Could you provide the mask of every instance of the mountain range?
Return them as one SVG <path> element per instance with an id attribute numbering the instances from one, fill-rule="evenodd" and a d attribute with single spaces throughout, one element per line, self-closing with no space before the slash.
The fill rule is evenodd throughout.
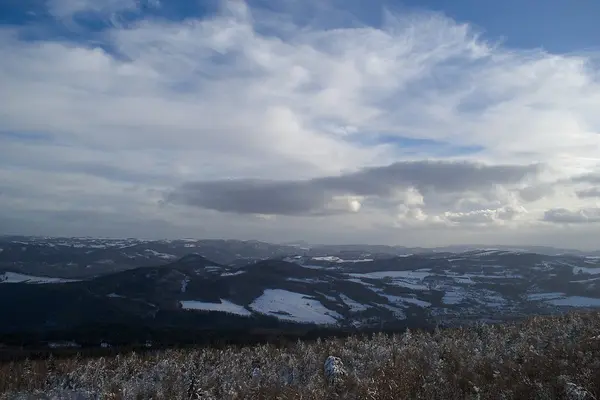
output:
<path id="1" fill-rule="evenodd" d="M 500 321 L 581 308 L 600 307 L 600 257 L 599 253 L 540 248 L 518 248 L 510 247 L 478 248 L 474 246 L 431 249 L 364 245 L 314 246 L 306 244 L 273 244 L 254 241 L 202 240 L 147 241 L 135 239 L 119 239 L 11 237 L 0 237 L 0 300 L 5 307 L 0 308 L 0 335 L 28 334 L 63 339 L 78 337 L 72 332 L 84 330 L 91 342 L 116 341 L 138 336 L 151 339 L 156 330 L 190 332 L 251 332 L 270 330 L 281 332 L 312 328 L 322 328 L 348 331 L 460 325 L 477 321 Z M 131 330 L 131 335 L 124 334 L 123 329 Z"/>

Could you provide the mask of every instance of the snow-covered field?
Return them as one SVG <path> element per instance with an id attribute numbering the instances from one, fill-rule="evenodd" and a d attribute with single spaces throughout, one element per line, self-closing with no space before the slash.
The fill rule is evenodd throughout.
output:
<path id="1" fill-rule="evenodd" d="M 579 307 L 600 307 L 600 298 L 593 298 L 578 296 L 571 296 L 569 297 L 549 300 L 548 303 L 556 306 Z"/>
<path id="2" fill-rule="evenodd" d="M 229 301 L 221 299 L 221 303 L 214 303 L 198 301 L 190 300 L 180 302 L 183 309 L 190 310 L 217 311 L 240 315 L 245 316 L 250 316 L 251 312 L 245 308 L 239 305 L 233 303 Z"/>
<path id="3" fill-rule="evenodd" d="M 150 249 L 146 249 L 145 252 L 157 257 L 167 260 L 174 260 L 178 257 L 172 254 L 158 252 L 154 250 Z"/>
<path id="4" fill-rule="evenodd" d="M 0 283 L 19 283 L 40 284 L 63 283 L 71 282 L 75 282 L 76 280 L 60 278 L 42 277 L 23 274 L 11 272 L 6 272 L 1 274 L 0 275 Z"/>
<path id="5" fill-rule="evenodd" d="M 361 277 L 368 278 L 376 279 L 393 278 L 399 278 L 421 280 L 431 275 L 431 273 L 424 271 L 376 271 L 378 272 L 360 273 L 356 273 L 348 274 L 351 276 L 361 278 Z"/>
<path id="6" fill-rule="evenodd" d="M 559 292 L 550 292 L 548 293 L 537 293 L 528 295 L 527 299 L 531 301 L 542 301 L 548 304 L 561 307 L 600 307 L 600 298 L 594 298 L 582 296 L 566 296 L 565 293 Z"/>
<path id="7" fill-rule="evenodd" d="M 324 261 L 338 263 L 353 263 L 370 262 L 375 261 L 371 258 L 359 259 L 353 259 L 351 260 L 347 259 L 343 259 L 339 257 L 335 256 L 319 256 L 317 257 L 312 257 L 313 260 L 318 261 Z"/>
<path id="8" fill-rule="evenodd" d="M 588 267 L 576 266 L 572 266 L 573 270 L 573 274 L 577 275 L 578 274 L 583 274 L 596 275 L 600 274 L 600 268 L 596 267 L 597 268 Z"/>
<path id="9" fill-rule="evenodd" d="M 448 305 L 455 305 L 459 304 L 466 299 L 467 295 L 466 291 L 465 291 L 461 288 L 454 288 L 456 289 L 451 289 L 446 291 L 442 299 L 443 304 Z"/>
<path id="10" fill-rule="evenodd" d="M 549 300 L 563 297 L 566 294 L 559 292 L 552 292 L 548 293 L 540 293 L 528 294 L 527 299 L 532 301 L 545 300 Z"/>
<path id="11" fill-rule="evenodd" d="M 303 323 L 328 324 L 335 324 L 343 317 L 335 312 L 326 308 L 318 301 L 302 294 L 280 289 L 266 289 L 260 297 L 256 299 L 250 304 L 249 308 L 259 313 L 274 316 L 280 319 Z"/>
<path id="12" fill-rule="evenodd" d="M 347 274 L 354 279 L 359 279 L 359 281 L 353 280 L 355 282 L 365 284 L 361 279 L 387 279 L 389 284 L 415 290 L 427 290 L 430 288 L 426 285 L 422 284 L 423 279 L 431 275 L 430 273 L 422 271 L 375 271 L 377 272 L 361 273 L 355 273 Z"/>
<path id="13" fill-rule="evenodd" d="M 223 277 L 228 276 L 234 276 L 243 274 L 247 271 L 237 271 L 235 272 L 227 272 L 221 273 L 222 278 Z"/>
<path id="14" fill-rule="evenodd" d="M 341 294 L 340 297 L 345 304 L 349 307 L 351 312 L 359 312 L 364 311 L 371 307 L 370 305 L 366 305 L 358 302 L 343 294 Z"/>

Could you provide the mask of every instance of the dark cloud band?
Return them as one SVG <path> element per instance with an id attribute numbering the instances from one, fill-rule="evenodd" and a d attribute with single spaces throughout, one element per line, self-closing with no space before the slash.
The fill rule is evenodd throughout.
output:
<path id="1" fill-rule="evenodd" d="M 338 196 L 360 196 L 386 198 L 399 189 L 413 187 L 422 192 L 453 193 L 482 190 L 498 185 L 515 184 L 523 181 L 530 176 L 537 175 L 541 167 L 537 165 L 501 165 L 495 166 L 466 162 L 418 161 L 394 163 L 388 166 L 368 168 L 352 173 L 301 181 L 273 181 L 248 179 L 190 182 L 183 185 L 169 194 L 168 201 L 224 212 L 247 214 L 304 215 L 339 212 L 339 209 L 332 210 L 327 207 Z"/>

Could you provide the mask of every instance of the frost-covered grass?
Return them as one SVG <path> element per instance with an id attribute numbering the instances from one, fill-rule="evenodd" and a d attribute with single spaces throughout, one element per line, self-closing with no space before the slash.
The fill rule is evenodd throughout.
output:
<path id="1" fill-rule="evenodd" d="M 484 399 L 599 399 L 600 392 L 600 313 L 572 313 L 563 316 L 535 317 L 521 324 L 489 325 L 442 330 L 433 333 L 411 332 L 395 335 L 380 334 L 370 337 L 353 337 L 310 342 L 299 342 L 286 346 L 262 345 L 258 346 L 155 351 L 141 354 L 131 353 L 109 358 L 71 359 L 14 362 L 0 365 L 0 398 L 194 399 Z M 328 356 L 339 357 L 346 372 L 343 384 L 333 389 L 324 378 L 324 363 Z M 67 397 L 77 392 L 81 397 Z"/>

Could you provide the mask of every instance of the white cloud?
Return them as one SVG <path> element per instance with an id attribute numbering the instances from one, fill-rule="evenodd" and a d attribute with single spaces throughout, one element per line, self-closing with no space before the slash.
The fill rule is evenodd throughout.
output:
<path id="1" fill-rule="evenodd" d="M 548 222 L 568 224 L 591 223 L 595 223 L 600 222 L 600 207 L 592 207 L 594 208 L 576 209 L 574 210 L 562 208 L 557 208 L 546 211 L 544 215 L 544 220 Z"/>
<path id="2" fill-rule="evenodd" d="M 600 148 L 600 85 L 597 68 L 588 55 L 564 55 L 512 49 L 484 41 L 468 26 L 436 14 L 385 15 L 385 26 L 322 29 L 318 26 L 295 27 L 289 17 L 248 9 L 241 1 L 229 1 L 217 17 L 179 21 L 148 19 L 126 25 L 115 24 L 97 37 L 105 46 L 54 39 L 34 42 L 21 39 L 18 28 L 0 29 L 0 51 L 11 56 L 0 59 L 0 127 L 11 135 L 0 135 L 0 173 L 9 178 L 0 189 L 0 204 L 4 214 L 42 212 L 89 212 L 91 207 L 139 221 L 152 217 L 164 221 L 164 235 L 206 235 L 212 232 L 233 236 L 259 231 L 262 239 L 278 240 L 284 231 L 294 239 L 305 237 L 326 241 L 343 236 L 353 241 L 394 242 L 398 238 L 386 229 L 411 224 L 431 233 L 424 239 L 444 242 L 472 240 L 469 229 L 486 229 L 495 240 L 522 241 L 512 227 L 534 227 L 542 219 L 582 219 L 580 211 L 553 213 L 552 209 L 586 210 L 587 222 L 594 206 L 594 182 L 571 179 L 598 171 Z M 400 185 L 385 196 L 348 193 L 335 197 L 329 207 L 342 213 L 325 216 L 258 218 L 169 205 L 160 208 L 161 194 L 185 182 L 236 179 L 303 180 L 352 174 L 365 168 L 424 159 L 441 159 L 523 166 L 541 161 L 547 168 L 521 182 L 452 191 Z M 94 13 L 108 19 L 127 11 L 140 12 L 140 3 L 126 0 L 51 0 L 47 7 L 56 18 L 71 19 L 83 13 Z M 523 232 L 522 240 L 534 239 L 536 232 L 555 244 L 563 242 L 558 226 Z M 69 233 L 95 234 L 84 218 L 79 222 L 69 222 Z M 19 139 L 19 135 L 46 134 L 41 140 Z M 190 224 L 198 215 L 215 226 Z M 411 141 L 425 140 L 429 147 L 410 147 Z M 441 226 L 454 226 L 456 234 L 445 234 Z M 451 149 L 442 154 L 436 151 L 438 142 Z M 48 216 L 48 227 L 65 224 Z M 76 188 L 63 183 L 66 178 L 76 181 Z"/>

